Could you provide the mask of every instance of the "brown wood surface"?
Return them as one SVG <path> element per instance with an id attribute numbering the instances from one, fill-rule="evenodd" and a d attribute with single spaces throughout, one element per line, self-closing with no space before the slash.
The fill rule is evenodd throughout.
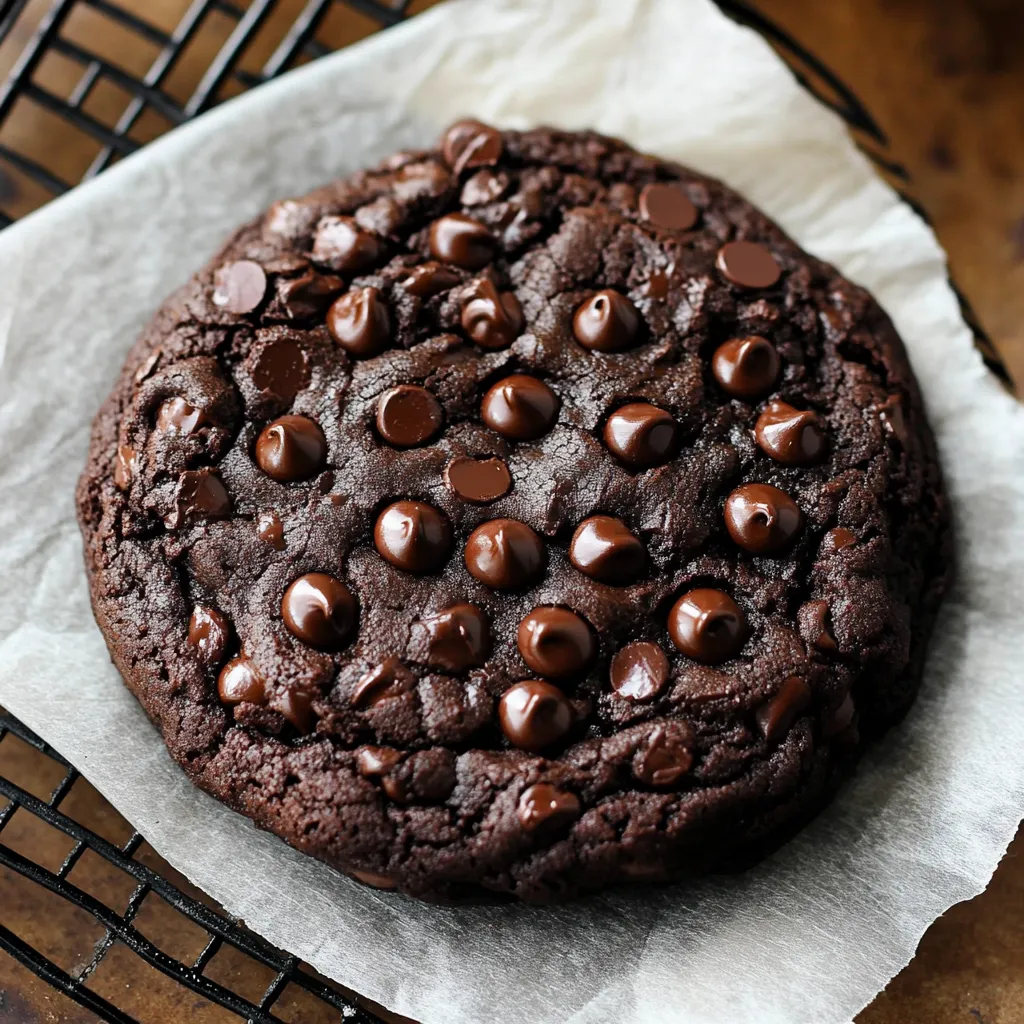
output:
<path id="1" fill-rule="evenodd" d="M 933 220 L 956 277 L 1016 380 L 1024 382 L 1024 0 L 758 0 L 759 7 L 850 83 L 891 139 L 891 152 L 913 175 L 912 191 Z M 861 1015 L 857 1024 L 1017 1024 L 1024 1021 L 1024 833 L 1020 834 L 984 895 L 953 908 L 928 930 L 913 961 Z M 87 964 L 102 933 L 94 920 L 13 873 L 0 869 L 0 921 L 71 972 Z M 238 1019 L 170 981 L 117 946 L 88 980 L 91 987 L 147 1024 L 227 1022 Z M 96 145 L 65 131 L 56 119 L 23 102 L 0 132 L 0 143 L 46 158 L 47 166 L 73 181 L 97 154 Z M 0 953 L 0 1024 L 83 1023 L 96 1019 Z M 73 16 L 65 33 L 137 74 L 145 71 L 156 53 L 84 8 Z M 169 953 L 185 958 L 199 953 L 201 931 L 157 899 L 149 898 L 137 922 L 139 929 Z M 66 838 L 19 810 L 3 833 L 4 844 L 56 869 L 71 844 Z M 0 742 L 0 773 L 44 797 L 60 777 L 54 765 L 13 738 Z M 167 82 L 167 92 L 182 101 L 231 27 L 228 20 L 214 17 Z M 71 816 L 115 841 L 125 841 L 131 827 L 84 782 L 79 782 L 64 807 Z M 131 888 L 124 876 L 87 852 L 69 879 L 115 908 L 123 908 Z M 206 974 L 249 998 L 263 990 L 270 974 L 226 950 L 214 958 Z M 325 1024 L 339 1017 L 291 986 L 275 1012 L 295 1024 Z M 256 70 L 269 55 L 281 26 L 291 23 L 303 0 L 285 0 L 245 57 L 245 66 Z M 374 23 L 339 7 L 321 28 L 322 40 L 341 46 L 371 32 Z M 45 193 L 16 174 L 0 177 L 0 197 L 11 212 L 25 212 L 45 200 Z M 38 72 L 37 80 L 64 96 L 73 88 L 80 72 L 64 58 L 51 57 Z M 170 30 L 186 6 L 186 0 L 119 0 Z M 113 124 L 126 103 L 126 94 L 106 85 L 90 97 L 85 109 L 99 119 Z M 0 76 L 6 72 L 27 37 L 28 17 L 0 52 Z M 159 117 L 143 117 L 133 135 L 142 143 L 167 129 Z M 204 899 L 146 846 L 138 856 Z M 31 0 L 28 13 L 39 17 L 51 0 Z"/>

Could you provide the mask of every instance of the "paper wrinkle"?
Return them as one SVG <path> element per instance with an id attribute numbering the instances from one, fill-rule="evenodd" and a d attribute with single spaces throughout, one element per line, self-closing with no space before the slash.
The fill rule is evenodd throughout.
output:
<path id="1" fill-rule="evenodd" d="M 171 863 L 253 928 L 338 981 L 423 1024 L 710 1024 L 845 1024 L 905 964 L 933 918 L 984 889 L 1024 810 L 1024 688 L 1018 683 L 1019 610 L 1024 598 L 1024 414 L 985 371 L 945 277 L 945 259 L 930 230 L 877 178 L 836 117 L 810 98 L 759 36 L 728 21 L 706 0 L 457 0 L 224 105 L 157 142 L 0 235 L 0 701 L 77 765 Z M 905 722 L 868 753 L 858 774 L 822 816 L 768 861 L 741 875 L 637 892 L 613 892 L 561 907 L 436 907 L 366 889 L 309 860 L 192 788 L 113 669 L 90 612 L 71 494 L 86 452 L 89 423 L 144 322 L 233 228 L 277 198 L 301 193 L 403 147 L 428 144 L 450 120 L 469 113 L 509 126 L 591 126 L 724 179 L 781 222 L 801 243 L 871 289 L 892 315 L 908 346 L 938 437 L 959 532 L 960 578 L 941 615 L 920 699 Z"/>

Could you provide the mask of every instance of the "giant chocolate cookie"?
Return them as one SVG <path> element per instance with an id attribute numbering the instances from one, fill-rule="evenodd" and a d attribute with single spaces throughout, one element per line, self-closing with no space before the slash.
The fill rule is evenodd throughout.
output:
<path id="1" fill-rule="evenodd" d="M 467 121 L 450 128 L 437 151 L 408 152 L 302 199 L 280 202 L 237 234 L 154 318 L 97 418 L 77 500 L 95 612 L 117 666 L 194 782 L 293 845 L 372 885 L 438 899 L 487 891 L 540 902 L 625 880 L 667 879 L 736 864 L 768 848 L 824 804 L 868 740 L 905 712 L 918 686 L 927 637 L 949 574 L 949 516 L 933 442 L 901 341 L 878 305 L 722 184 L 592 133 L 505 132 Z"/>

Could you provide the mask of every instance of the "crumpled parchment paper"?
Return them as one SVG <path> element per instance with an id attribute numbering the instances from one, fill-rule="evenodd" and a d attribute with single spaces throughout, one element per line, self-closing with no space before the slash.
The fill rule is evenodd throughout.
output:
<path id="1" fill-rule="evenodd" d="M 346 985 L 425 1024 L 629 1024 L 846 1022 L 908 961 L 924 929 L 950 905 L 982 891 L 1024 812 L 1024 691 L 1018 666 L 1024 585 L 1024 414 L 983 369 L 945 278 L 944 257 L 930 231 L 874 174 L 834 117 L 803 92 L 761 38 L 728 22 L 708 0 L 459 0 L 266 86 L 173 133 L 0 235 L 0 701 L 69 757 L 169 861 L 255 929 Z M 297 194 L 404 146 L 432 140 L 450 119 L 467 112 L 504 125 L 592 126 L 725 179 L 776 218 L 804 245 L 871 289 L 893 317 L 908 345 L 937 433 L 958 522 L 960 577 L 940 621 L 921 698 L 906 722 L 870 753 L 857 777 L 822 817 L 765 863 L 744 875 L 638 893 L 620 892 L 549 910 L 514 906 L 444 909 L 363 888 L 298 854 L 191 788 L 111 666 L 89 609 L 71 493 L 85 455 L 88 425 L 138 331 L 160 301 L 205 259 L 230 229 L 279 196 Z"/>

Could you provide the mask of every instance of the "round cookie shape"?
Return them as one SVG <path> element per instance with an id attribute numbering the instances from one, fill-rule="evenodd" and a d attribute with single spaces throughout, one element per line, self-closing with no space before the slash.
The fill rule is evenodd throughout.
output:
<path id="1" fill-rule="evenodd" d="M 175 759 L 196 784 L 301 850 L 370 885 L 435 901 L 508 897 L 543 903 L 642 879 L 672 881 L 770 849 L 829 800 L 868 742 L 908 711 L 952 562 L 949 504 L 921 398 L 900 339 L 877 303 L 720 182 L 591 132 L 506 131 L 466 117 L 447 129 L 433 148 L 404 152 L 307 196 L 282 201 L 238 231 L 152 319 L 95 420 L 77 501 L 92 603 L 111 653 Z"/>

